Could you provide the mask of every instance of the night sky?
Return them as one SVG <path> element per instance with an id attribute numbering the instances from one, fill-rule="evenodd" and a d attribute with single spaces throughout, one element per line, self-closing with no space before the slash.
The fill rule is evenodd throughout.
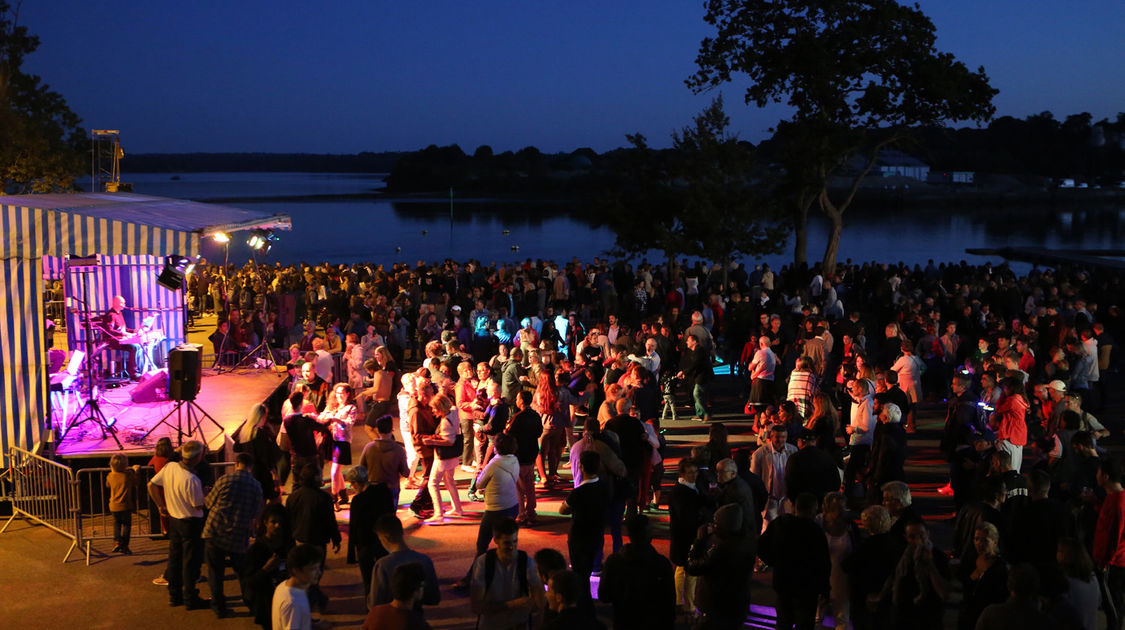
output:
<path id="1" fill-rule="evenodd" d="M 62 94 L 88 127 L 120 129 L 126 152 L 256 151 L 341 153 L 418 149 L 428 145 L 457 143 L 468 152 L 485 143 L 500 151 L 533 145 L 551 153 L 586 146 L 600 152 L 623 145 L 625 133 L 642 132 L 657 146 L 667 146 L 671 131 L 685 125 L 712 97 L 692 94 L 682 82 L 692 73 L 699 41 L 709 33 L 700 0 L 637 0 L 550 2 L 398 2 L 365 0 L 316 3 L 283 1 L 99 2 L 68 0 L 24 0 L 19 21 L 42 39 L 41 47 L 24 64 Z M 920 3 L 937 27 L 939 49 L 951 52 L 972 68 L 983 65 L 1000 93 L 995 101 L 1000 115 L 1024 116 L 1049 109 L 1058 117 L 1089 110 L 1097 121 L 1125 110 L 1125 67 L 1122 63 L 1125 3 L 1120 0 L 1038 3 L 1010 0 L 927 0 Z M 760 110 L 742 105 L 742 87 L 730 86 L 722 92 L 741 138 L 758 142 L 786 111 L 778 107 Z"/>

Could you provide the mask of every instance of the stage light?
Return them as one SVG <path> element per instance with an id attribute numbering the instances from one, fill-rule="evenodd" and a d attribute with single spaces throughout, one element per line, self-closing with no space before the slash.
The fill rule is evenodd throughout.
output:
<path id="1" fill-rule="evenodd" d="M 247 243 L 252 249 L 264 255 L 270 251 L 272 243 L 278 239 L 271 230 L 261 229 L 257 229 L 252 231 Z"/>
<path id="2" fill-rule="evenodd" d="M 182 289 L 185 274 L 189 272 L 189 268 L 194 267 L 194 261 L 190 258 L 178 255 L 170 255 L 165 257 L 164 262 L 164 267 L 157 279 L 157 283 L 166 288 L 173 291 Z"/>
<path id="3" fill-rule="evenodd" d="M 231 240 L 230 235 L 224 232 L 217 232 L 212 235 L 215 242 L 224 244 L 229 242 Z"/>

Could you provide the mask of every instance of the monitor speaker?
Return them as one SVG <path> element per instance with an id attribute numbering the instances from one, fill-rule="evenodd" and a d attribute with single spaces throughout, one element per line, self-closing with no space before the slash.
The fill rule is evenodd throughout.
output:
<path id="1" fill-rule="evenodd" d="M 170 399 L 176 401 L 193 401 L 200 390 L 202 377 L 202 346 L 198 344 L 182 344 L 172 349 L 168 358 L 168 368 L 169 372 L 168 393 Z"/>
<path id="2" fill-rule="evenodd" d="M 141 380 L 134 388 L 131 394 L 131 398 L 134 403 L 146 403 L 167 400 L 168 378 L 168 369 L 162 369 L 157 371 L 144 375 Z"/>

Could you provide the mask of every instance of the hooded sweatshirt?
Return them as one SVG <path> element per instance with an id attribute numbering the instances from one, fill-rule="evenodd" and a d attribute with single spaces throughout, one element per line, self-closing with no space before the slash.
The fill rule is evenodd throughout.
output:
<path id="1" fill-rule="evenodd" d="M 477 488 L 484 491 L 486 511 L 497 511 L 509 509 L 519 504 L 516 486 L 519 475 L 520 465 L 516 455 L 497 455 L 490 461 L 481 472 L 477 481 Z"/>
<path id="2" fill-rule="evenodd" d="M 405 447 L 392 439 L 376 439 L 365 445 L 362 455 L 363 464 L 367 469 L 370 484 L 384 483 L 393 491 L 399 489 L 401 477 L 409 476 L 410 472 L 407 467 Z"/>

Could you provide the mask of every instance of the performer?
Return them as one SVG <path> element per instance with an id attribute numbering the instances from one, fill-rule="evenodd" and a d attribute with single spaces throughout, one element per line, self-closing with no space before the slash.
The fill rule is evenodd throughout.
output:
<path id="1" fill-rule="evenodd" d="M 122 343 L 122 339 L 129 338 L 133 332 L 128 330 L 122 313 L 126 306 L 126 299 L 121 296 L 114 296 L 111 307 L 101 318 L 101 329 L 106 335 L 106 341 L 112 349 L 123 351 L 127 353 L 126 367 L 129 377 L 132 381 L 140 381 L 140 374 L 138 368 L 142 347 L 136 343 Z"/>

